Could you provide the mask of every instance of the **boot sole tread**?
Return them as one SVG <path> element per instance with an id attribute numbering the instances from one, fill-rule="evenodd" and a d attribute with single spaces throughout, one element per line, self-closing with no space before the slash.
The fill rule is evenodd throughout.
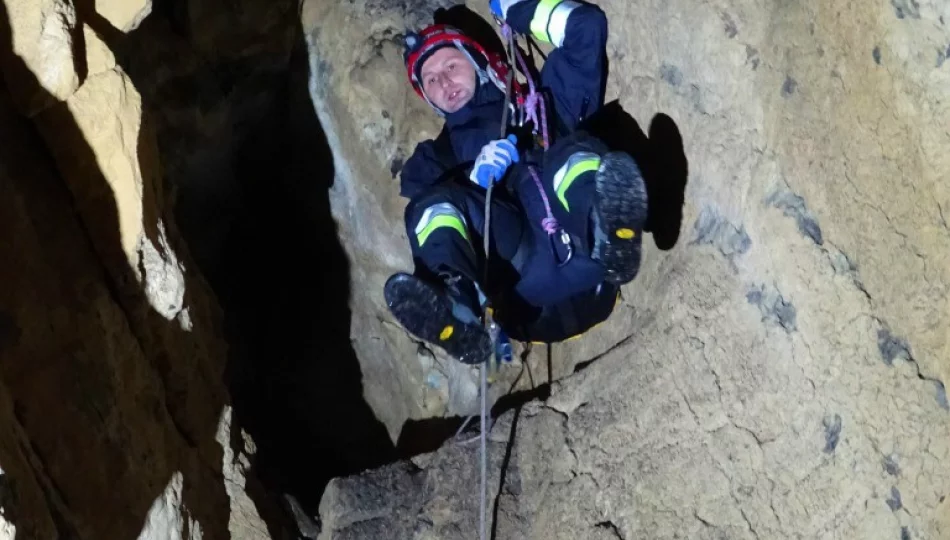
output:
<path id="1" fill-rule="evenodd" d="M 388 280 L 385 287 L 385 297 L 391 312 L 409 333 L 421 340 L 441 348 L 451 356 L 466 364 L 477 364 L 486 360 L 491 352 L 491 340 L 483 326 L 460 322 L 453 314 L 450 301 L 433 287 L 415 276 L 405 275 L 397 275 Z M 453 327 L 449 335 L 445 336 L 447 326 Z"/>

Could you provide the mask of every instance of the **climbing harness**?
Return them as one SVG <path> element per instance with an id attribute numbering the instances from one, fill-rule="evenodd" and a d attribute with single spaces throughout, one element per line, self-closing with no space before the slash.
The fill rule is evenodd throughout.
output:
<path id="1" fill-rule="evenodd" d="M 534 167 L 529 165 L 528 169 L 540 193 L 546 212 L 546 216 L 541 223 L 543 228 L 548 235 L 549 239 L 552 244 L 552 250 L 557 257 L 557 251 L 553 245 L 555 235 L 559 233 L 560 240 L 567 250 L 567 254 L 564 260 L 558 262 L 558 267 L 564 266 L 572 259 L 573 253 L 573 245 L 570 236 L 564 229 L 560 227 L 557 221 L 553 216 L 549 200 L 544 190 L 540 179 Z"/>
<path id="2" fill-rule="evenodd" d="M 550 147 L 550 140 L 548 131 L 547 110 L 543 97 L 537 90 L 527 64 L 516 43 L 513 31 L 507 23 L 502 23 L 502 33 L 508 44 L 508 60 L 514 72 L 519 66 L 526 79 L 528 87 L 528 94 L 524 100 L 520 122 L 531 121 L 535 127 L 535 133 L 540 127 L 542 147 L 546 150 Z M 570 235 L 560 227 L 559 223 L 553 215 L 548 197 L 535 167 L 529 164 L 528 169 L 544 204 L 546 215 L 541 222 L 542 228 L 548 235 L 552 250 L 557 258 L 559 252 L 554 246 L 556 239 L 560 241 L 567 252 L 564 260 L 558 262 L 558 268 L 566 265 L 573 258 L 573 245 Z"/>

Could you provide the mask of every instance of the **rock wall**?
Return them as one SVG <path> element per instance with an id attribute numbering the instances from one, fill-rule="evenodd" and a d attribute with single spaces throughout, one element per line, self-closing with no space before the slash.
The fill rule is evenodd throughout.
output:
<path id="1" fill-rule="evenodd" d="M 814 5 L 766 0 L 751 2 L 599 1 L 610 21 L 608 101 L 616 100 L 643 128 L 628 124 L 630 139 L 651 151 L 675 153 L 678 132 L 689 164 L 682 224 L 675 247 L 646 240 L 645 265 L 610 321 L 578 341 L 555 346 L 550 357 L 535 350 L 497 375 L 491 398 L 551 381 L 546 401 L 495 407 L 501 415 L 492 432 L 490 506 L 496 538 L 950 538 L 950 414 L 945 385 L 950 375 L 950 245 L 947 134 L 950 113 L 948 4 L 934 1 L 827 2 Z M 474 374 L 413 343 L 386 313 L 380 290 L 390 272 L 411 268 L 395 175 L 417 142 L 436 135 L 439 122 L 405 84 L 398 35 L 432 21 L 432 12 L 453 2 L 396 2 L 369 0 L 333 3 L 306 1 L 303 18 L 311 53 L 311 92 L 334 152 L 337 178 L 330 195 L 353 270 L 352 331 L 366 381 L 367 399 L 396 441 L 427 418 L 471 412 L 475 400 Z M 431 455 L 332 482 L 320 505 L 325 538 L 470 538 L 477 529 L 477 459 L 474 447 L 450 443 Z M 661 161 L 656 175 L 676 180 Z M 482 1 L 467 6 L 486 16 Z"/>
<path id="2" fill-rule="evenodd" d="M 350 264 L 338 238 L 327 191 L 334 179 L 334 160 L 308 91 L 308 61 L 297 1 L 215 0 L 117 2 L 85 0 L 6 1 L 3 5 L 3 70 L 12 123 L 6 135 L 34 151 L 26 165 L 47 169 L 48 189 L 28 193 L 12 230 L 33 230 L 25 216 L 55 199 L 57 220 L 42 234 L 75 247 L 52 265 L 64 283 L 81 288 L 88 302 L 103 290 L 114 305 L 116 320 L 76 326 L 90 317 L 72 308 L 71 289 L 47 291 L 40 273 L 17 273 L 19 290 L 4 291 L 4 312 L 11 312 L 10 335 L 18 336 L 25 320 L 50 318 L 47 312 L 63 313 L 64 338 L 41 335 L 3 351 L 6 366 L 26 365 L 35 349 L 63 364 L 56 372 L 84 382 L 79 391 L 124 413 L 84 423 L 58 411 L 42 426 L 51 433 L 75 429 L 102 438 L 104 421 L 122 437 L 94 456 L 97 463 L 159 461 L 147 474 L 127 473 L 151 489 L 120 486 L 97 506 L 90 502 L 59 529 L 83 537 L 125 537 L 146 529 L 151 536 L 198 534 L 207 539 L 238 530 L 237 537 L 291 534 L 290 513 L 308 528 L 328 480 L 395 460 L 396 447 L 364 398 L 361 369 L 350 339 Z M 56 518 L 66 510 L 42 489 L 29 504 L 0 503 L 21 530 L 51 511 Z M 16 467 L 14 449 L 0 459 L 6 477 L 23 493 L 46 476 L 31 480 L 30 451 Z M 14 413 L 29 405 L 33 415 L 49 403 L 24 400 L 27 382 L 5 377 Z M 69 355 L 87 348 L 99 369 L 79 380 Z M 25 371 L 49 398 L 66 392 L 46 375 Z M 11 257 L 47 261 L 36 247 L 7 245 Z M 30 307 L 34 289 L 46 291 L 46 307 Z M 26 445 L 40 429 L 33 424 L 21 435 Z M 84 446 L 62 445 L 56 452 L 86 451 Z M 47 476 L 78 490 L 58 471 Z M 153 406 L 142 385 L 153 390 L 160 407 Z M 126 388 L 125 375 L 142 379 Z M 3 187 L 19 192 L 26 188 L 15 183 Z"/>
<path id="3" fill-rule="evenodd" d="M 383 306 L 381 285 L 392 272 L 411 268 L 396 175 L 418 141 L 436 135 L 439 121 L 405 84 L 399 35 L 428 23 L 439 7 L 451 18 L 472 14 L 447 0 L 410 3 L 381 0 L 287 2 L 6 0 L 0 18 L 4 88 L 0 104 L 0 251 L 4 258 L 0 296 L 0 538 L 264 538 L 290 535 L 273 496 L 287 493 L 303 534 L 328 538 L 463 538 L 476 531 L 476 448 L 459 441 L 401 463 L 394 459 L 439 447 L 477 403 L 476 373 L 409 339 Z M 676 225 L 647 239 L 644 268 L 608 322 L 578 340 L 548 348 L 519 349 L 517 361 L 493 374 L 490 507 L 495 538 L 783 537 L 950 538 L 950 420 L 945 385 L 950 374 L 948 178 L 948 7 L 934 1 L 802 5 L 783 2 L 599 1 L 611 21 L 609 112 L 615 142 L 631 150 L 649 174 L 655 217 Z M 483 1 L 467 6 L 484 17 Z"/>
<path id="4" fill-rule="evenodd" d="M 0 229 L 0 255 L 7 262 L 0 271 L 0 474 L 0 537 L 40 538 L 266 538 L 281 531 L 280 523 L 265 523 L 260 513 L 272 510 L 269 500 L 252 501 L 248 493 L 260 493 L 252 469 L 254 443 L 232 420 L 232 408 L 224 375 L 228 354 L 221 310 L 183 242 L 172 212 L 175 196 L 162 167 L 167 163 L 150 118 L 156 108 L 128 68 L 127 46 L 152 8 L 150 2 L 8 1 L 0 7 L 0 37 L 4 42 L 1 64 L 5 85 L 0 100 Z"/>

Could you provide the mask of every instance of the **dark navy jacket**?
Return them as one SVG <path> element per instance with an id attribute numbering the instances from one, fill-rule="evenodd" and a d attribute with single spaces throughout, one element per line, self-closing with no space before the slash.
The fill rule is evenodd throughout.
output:
<path id="1" fill-rule="evenodd" d="M 603 105 L 607 27 L 607 18 L 600 8 L 591 4 L 583 4 L 572 12 L 568 20 L 563 45 L 551 52 L 543 66 L 540 75 L 540 90 L 553 99 L 554 112 L 549 105 L 549 113 L 555 112 L 558 120 L 553 127 L 559 131 L 572 130 L 584 116 L 590 115 Z M 444 179 L 443 175 L 458 164 L 474 161 L 483 146 L 493 140 L 500 138 L 500 132 L 504 95 L 489 82 L 479 88 L 471 102 L 459 111 L 446 116 L 445 128 L 441 136 L 448 136 L 455 156 L 448 155 L 435 140 L 428 140 L 419 144 L 401 171 L 401 194 L 408 198 L 413 198 Z M 529 0 L 513 5 L 508 12 L 508 23 L 516 32 L 530 34 L 530 22 L 540 0 Z"/>

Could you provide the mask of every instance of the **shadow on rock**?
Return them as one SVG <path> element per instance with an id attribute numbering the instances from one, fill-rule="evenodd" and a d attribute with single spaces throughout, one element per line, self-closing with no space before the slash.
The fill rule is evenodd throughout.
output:
<path id="1" fill-rule="evenodd" d="M 585 121 L 582 127 L 603 140 L 611 149 L 627 152 L 634 158 L 640 167 L 647 187 L 649 203 L 647 230 L 651 232 L 658 249 L 671 250 L 678 241 L 681 230 L 686 187 L 688 179 L 688 161 L 685 154 L 681 135 L 674 121 L 667 115 L 660 113 L 653 118 L 647 136 L 633 117 L 622 108 L 618 101 L 611 101 Z"/>
<path id="2" fill-rule="evenodd" d="M 14 327 L 29 328 L 1 350 L 0 376 L 13 410 L 7 427 L 17 435 L 16 451 L 0 444 L 0 458 L 13 504 L 7 517 L 16 525 L 19 538 L 136 538 L 143 531 L 151 506 L 165 494 L 179 492 L 193 527 L 197 524 L 206 538 L 227 538 L 230 504 L 221 476 L 223 453 L 216 439 L 219 418 L 226 402 L 213 338 L 217 333 L 202 297 L 200 280 L 186 274 L 182 307 L 192 312 L 191 320 L 158 312 L 137 278 L 151 271 L 144 262 L 138 270 L 128 263 L 114 189 L 99 166 L 100 160 L 70 109 L 45 92 L 25 62 L 12 51 L 10 19 L 5 4 L 0 4 L 0 32 L 6 88 L 2 91 L 2 146 L 5 178 L 1 200 L 4 219 L 28 211 L 30 225 L 17 242 L 0 242 L 5 260 L 18 262 L 0 273 L 3 282 L 19 284 L 3 292 L 3 304 Z M 171 223 L 161 204 L 160 174 L 151 154 L 139 151 L 144 239 L 165 257 L 174 251 L 187 268 L 192 266 L 170 227 L 167 239 L 158 222 Z M 35 124 L 14 110 L 15 90 L 32 92 L 29 105 L 16 104 L 35 113 Z M 80 82 L 90 82 L 84 59 L 76 61 Z"/>
<path id="3" fill-rule="evenodd" d="M 480 429 L 480 419 L 477 415 L 470 418 L 457 417 L 429 418 L 418 420 L 408 420 L 403 425 L 397 445 L 400 459 L 408 459 L 418 455 L 436 451 L 447 443 L 464 441 L 473 437 L 477 437 Z M 526 404 L 533 401 L 546 401 L 550 396 L 551 386 L 548 382 L 531 389 L 513 392 L 501 396 L 492 404 L 488 416 L 488 422 L 492 424 L 503 415 L 512 410 L 520 410 Z"/>
<path id="4" fill-rule="evenodd" d="M 332 153 L 310 98 L 308 52 L 295 1 L 261 2 L 282 34 L 269 38 L 268 46 L 248 45 L 252 53 L 220 51 L 177 58 L 155 53 L 155 42 L 188 50 L 208 30 L 193 23 L 181 2 L 156 0 L 152 15 L 136 30 L 121 38 L 118 60 L 150 102 L 162 154 L 175 160 L 166 177 L 176 191 L 176 217 L 183 236 L 224 310 L 225 330 L 230 348 L 226 378 L 237 421 L 253 437 L 258 449 L 254 472 L 264 485 L 247 488 L 265 518 L 277 511 L 267 492 L 291 495 L 307 515 L 314 516 L 328 480 L 382 465 L 395 459 L 395 449 L 385 428 L 363 398 L 362 373 L 350 340 L 350 267 L 331 214 L 329 191 L 336 176 Z M 175 109 L 215 116 L 226 109 L 228 125 L 220 134 L 226 141 L 204 140 L 194 144 L 205 126 L 176 124 Z M 256 28 L 249 32 L 257 40 L 264 31 Z M 175 75 L 159 78 L 161 70 Z"/>
<path id="5" fill-rule="evenodd" d="M 221 476 L 222 451 L 215 441 L 218 413 L 231 401 L 235 424 L 251 434 L 258 450 L 246 488 L 275 538 L 286 536 L 288 512 L 270 495 L 288 493 L 313 517 L 328 480 L 394 461 L 396 449 L 363 397 L 362 374 L 350 342 L 349 265 L 331 214 L 328 191 L 334 180 L 333 157 L 308 93 L 308 55 L 295 1 L 261 2 L 287 34 L 269 43 L 248 45 L 249 55 L 195 53 L 195 44 L 208 30 L 192 23 L 183 1 L 154 0 L 152 13 L 136 29 L 124 34 L 95 12 L 93 0 L 78 0 L 77 15 L 104 40 L 143 98 L 139 149 L 144 186 L 145 236 L 159 247 L 158 217 L 181 234 L 188 246 L 171 246 L 176 253 L 191 254 L 204 277 L 186 273 L 190 290 L 199 290 L 206 278 L 223 310 L 228 353 L 226 374 L 216 365 L 192 365 L 187 350 L 164 350 L 162 343 L 181 341 L 183 347 L 203 355 L 201 336 L 220 335 L 220 328 L 193 328 L 190 333 L 151 311 L 123 254 L 115 201 L 96 209 L 94 249 L 115 283 L 109 288 L 128 312 L 134 328 L 160 329 L 155 335 L 135 335 L 145 355 L 163 377 L 165 407 L 176 431 L 200 458 L 194 459 L 159 440 L 141 442 L 162 456 L 130 477 L 125 464 L 141 461 L 142 456 L 122 455 L 124 448 L 103 440 L 102 428 L 83 429 L 84 421 L 73 421 L 76 441 L 36 448 L 46 471 L 69 469 L 69 453 L 81 447 L 86 473 L 54 478 L 59 493 L 47 492 L 48 505 L 70 518 L 60 520 L 63 537 L 135 538 L 142 529 L 148 509 L 177 470 L 184 474 L 183 503 L 208 538 L 228 537 L 229 504 Z M 41 394 L 5 375 L 28 439 L 42 441 L 42 432 L 56 431 L 44 415 L 55 395 L 70 397 L 71 390 L 52 386 Z M 111 194 L 94 153 L 63 106 L 57 136 L 69 141 L 72 161 L 90 166 L 88 191 Z M 76 381 L 108 376 L 76 364 L 63 364 L 64 374 L 86 369 Z M 4 68 L 30 75 L 24 63 L 9 53 Z M 222 122 L 213 138 L 201 122 Z M 91 475 L 102 478 L 89 486 L 78 481 Z M 173 198 L 175 217 L 161 210 Z M 73 522 L 85 524 L 83 535 L 69 528 Z M 77 71 L 86 76 L 89 67 L 78 59 Z M 200 392 L 221 385 L 224 379 L 228 391 Z M 256 26 L 246 33 L 263 40 Z M 222 18 L 239 13 L 224 9 Z M 8 25 L 0 37 L 10 38 Z M 185 255 L 185 267 L 194 267 Z"/>

